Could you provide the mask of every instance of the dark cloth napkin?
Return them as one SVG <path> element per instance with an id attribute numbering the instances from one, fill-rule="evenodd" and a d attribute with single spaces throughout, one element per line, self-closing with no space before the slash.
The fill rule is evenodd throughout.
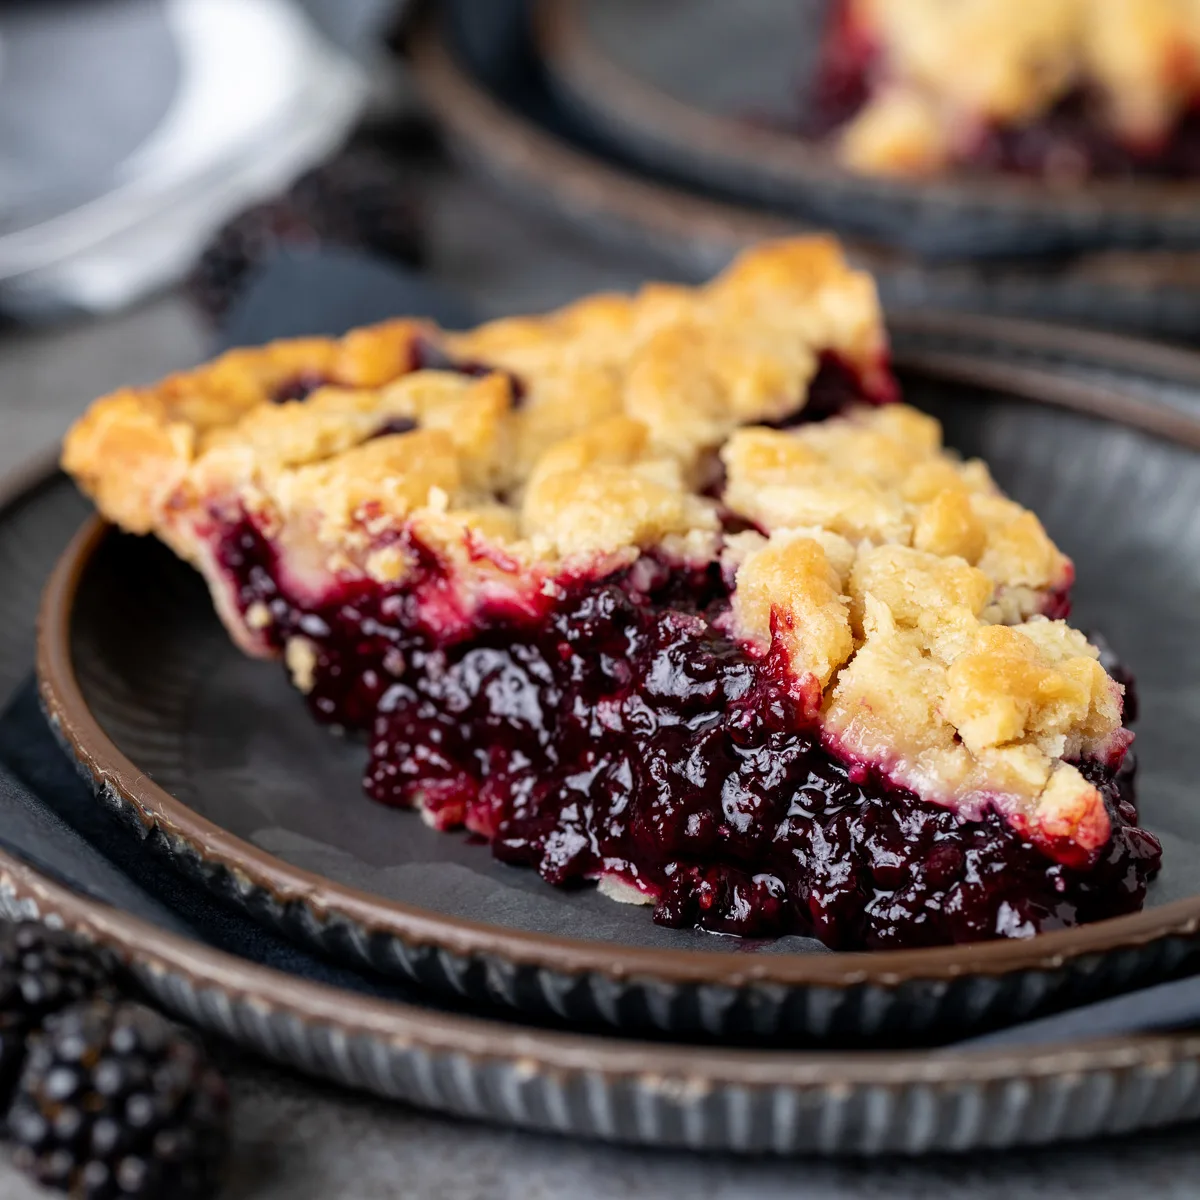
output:
<path id="1" fill-rule="evenodd" d="M 135 835 L 101 808 L 54 737 L 41 712 L 32 678 L 21 688 L 0 717 L 0 847 L 76 891 L 243 958 L 309 979 L 380 996 L 422 1002 L 414 988 L 345 968 L 310 953 L 220 903 L 145 850 Z M 256 343 L 284 336 L 338 334 L 350 327 L 404 313 L 431 317 L 447 327 L 460 327 L 471 322 L 470 308 L 417 274 L 344 252 L 324 252 L 310 256 L 281 258 L 270 265 L 245 293 L 229 321 L 221 346 Z M 1200 976 L 1137 991 L 960 1043 L 964 1046 L 1015 1046 L 1200 1026 Z M 472 1011 L 469 1006 L 438 998 L 437 1007 Z"/>

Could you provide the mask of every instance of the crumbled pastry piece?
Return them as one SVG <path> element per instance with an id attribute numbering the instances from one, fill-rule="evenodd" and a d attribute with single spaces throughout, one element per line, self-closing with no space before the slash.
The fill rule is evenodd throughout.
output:
<path id="1" fill-rule="evenodd" d="M 558 554 L 569 558 L 590 553 L 609 554 L 657 546 L 670 539 L 709 534 L 711 545 L 718 527 L 715 503 L 694 495 L 686 485 L 680 463 L 671 457 L 647 458 L 648 430 L 644 424 L 625 416 L 614 416 L 552 446 L 537 460 L 526 486 L 520 515 L 522 532 L 539 545 L 552 546 Z"/>
<path id="2" fill-rule="evenodd" d="M 316 652 L 310 639 L 300 636 L 289 638 L 285 648 L 285 661 L 294 686 L 302 693 L 307 694 L 313 690 L 317 660 Z"/>
<path id="3" fill-rule="evenodd" d="M 656 900 L 653 896 L 628 883 L 614 875 L 602 875 L 598 881 L 598 890 L 601 894 L 618 903 L 641 906 L 653 904 Z"/>
<path id="4" fill-rule="evenodd" d="M 818 367 L 818 352 L 834 352 L 861 372 L 867 393 L 886 392 L 890 385 L 881 366 L 884 347 L 874 286 L 866 275 L 848 271 L 832 241 L 802 239 L 749 250 L 713 282 L 698 290 L 652 283 L 634 298 L 614 295 L 591 297 L 543 318 L 506 318 L 445 340 L 450 353 L 502 367 L 526 381 L 528 392 L 518 423 L 519 465 L 524 469 L 557 440 L 622 411 L 647 426 L 649 453 L 670 454 L 690 469 L 703 451 L 718 447 L 736 426 L 753 421 L 779 421 L 794 413 Z"/>
<path id="5" fill-rule="evenodd" d="M 1200 2 L 1196 0 L 1043 0 L 1025 4 L 997 0 L 842 0 L 837 30 L 855 47 L 869 47 L 862 80 L 872 89 L 866 104 L 848 121 L 839 138 L 839 154 L 848 165 L 873 173 L 923 176 L 955 161 L 970 161 L 988 130 L 1033 128 L 1067 98 L 1084 96 L 1083 129 L 1130 148 L 1133 157 L 1152 158 L 1200 95 Z M 1057 157 L 1048 159 L 1045 167 L 1066 173 L 1085 169 L 1086 144 L 1067 145 L 1060 121 Z"/>
<path id="6" fill-rule="evenodd" d="M 976 634 L 969 650 L 956 656 L 947 667 L 947 689 L 941 710 L 968 749 L 976 753 L 1025 740 L 1049 756 L 1062 758 L 1105 757 L 1111 738 L 1120 725 L 1120 694 L 1098 661 L 1098 653 L 1081 634 L 1062 623 L 1039 618 L 1017 627 L 983 626 Z"/>
<path id="7" fill-rule="evenodd" d="M 846 166 L 862 171 L 918 176 L 934 174 L 951 161 L 951 147 L 938 106 L 920 94 L 900 87 L 894 87 L 879 93 L 849 124 L 839 137 L 838 156 Z"/>
<path id="8" fill-rule="evenodd" d="M 738 632 L 761 648 L 777 640 L 786 654 L 792 674 L 803 684 L 815 680 L 817 697 L 853 650 L 848 603 L 842 594 L 842 580 L 820 540 L 797 533 L 773 536 L 744 560 L 737 571 L 733 607 Z"/>
<path id="9" fill-rule="evenodd" d="M 978 568 L 995 586 L 996 620 L 1003 613 L 1019 618 L 1045 609 L 1050 596 L 1069 585 L 1072 575 L 1069 561 L 1054 545 L 1034 515 L 999 493 L 981 462 L 959 462 L 941 448 L 941 431 L 935 420 L 901 404 L 877 409 L 856 408 L 844 416 L 786 431 L 752 427 L 736 431 L 721 451 L 728 478 L 723 502 L 733 511 L 768 531 L 816 526 L 854 542 L 907 546 L 943 557 L 957 557 Z"/>
<path id="10" fill-rule="evenodd" d="M 907 626 L 927 628 L 931 636 L 935 634 L 946 610 L 963 607 L 978 616 L 992 594 L 993 583 L 985 573 L 970 566 L 962 557 L 948 556 L 944 557 L 897 545 L 864 548 L 857 557 L 850 573 L 849 588 L 856 631 L 860 634 L 868 595 L 885 604 L 898 622 Z"/>
<path id="11" fill-rule="evenodd" d="M 943 556 L 897 544 L 850 543 L 823 530 L 820 534 L 832 555 L 810 531 L 781 530 L 749 550 L 738 566 L 732 612 L 738 633 L 762 652 L 782 650 L 808 709 L 819 709 L 823 735 L 838 754 L 882 770 L 890 781 L 976 818 L 993 805 L 1036 841 L 1067 837 L 1086 857 L 1108 839 L 1109 825 L 1102 796 L 1070 763 L 1079 759 L 1118 760 L 1129 741 L 1121 723 L 1121 687 L 1100 667 L 1097 650 L 1064 622 L 1035 616 L 1013 627 L 990 624 L 995 580 L 960 557 Z"/>
<path id="12" fill-rule="evenodd" d="M 940 558 L 907 548 L 884 546 L 862 553 L 851 574 L 851 589 L 860 624 L 860 644 L 827 697 L 822 724 L 825 735 L 841 754 L 882 767 L 890 779 L 928 798 L 949 797 L 964 815 L 975 817 L 995 805 L 1036 841 L 1068 837 L 1085 853 L 1094 853 L 1109 837 L 1109 823 L 1100 793 L 1066 760 L 1119 758 L 1129 741 L 1121 725 L 1121 687 L 1100 667 L 1098 651 L 1065 623 L 1038 616 L 1014 627 L 991 625 L 980 619 L 990 594 L 990 581 L 962 560 Z"/>
<path id="13" fill-rule="evenodd" d="M 551 546 L 563 557 L 642 550 L 661 545 L 673 535 L 685 538 L 690 534 L 708 531 L 715 534 L 719 526 L 713 504 L 691 494 L 684 485 L 677 462 L 669 460 L 643 462 L 630 466 L 599 465 L 577 472 L 557 472 L 542 477 L 527 498 L 522 513 L 523 527 L 535 542 Z"/>

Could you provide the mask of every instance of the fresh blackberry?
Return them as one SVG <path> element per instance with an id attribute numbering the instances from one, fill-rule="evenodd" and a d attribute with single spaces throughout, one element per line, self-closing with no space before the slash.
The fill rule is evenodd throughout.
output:
<path id="1" fill-rule="evenodd" d="M 188 281 L 189 292 L 210 320 L 219 320 L 238 297 L 253 272 L 280 251 L 313 249 L 326 245 L 363 250 L 404 264 L 416 264 L 422 256 L 415 211 L 404 187 L 401 172 L 381 154 L 352 148 L 300 178 L 284 195 L 246 210 L 220 229 L 200 256 Z"/>
<path id="2" fill-rule="evenodd" d="M 227 1096 L 223 1081 L 194 1036 L 144 1006 L 133 1002 L 100 1000 L 73 1006 L 48 1019 L 41 1033 L 33 1036 L 8 1121 L 18 1165 L 43 1184 L 64 1190 L 81 1200 L 107 1200 L 125 1197 L 187 1199 L 210 1196 L 215 1190 L 224 1146 Z"/>
<path id="3" fill-rule="evenodd" d="M 115 956 L 68 931 L 53 929 L 35 921 L 0 922 L 0 1098 L 7 1098 L 19 1071 L 27 1035 L 47 1016 L 67 1006 L 96 996 L 115 997 L 118 966 Z"/>

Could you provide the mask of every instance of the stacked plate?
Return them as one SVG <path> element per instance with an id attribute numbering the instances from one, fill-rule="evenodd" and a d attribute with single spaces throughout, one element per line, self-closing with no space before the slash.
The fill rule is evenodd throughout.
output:
<path id="1" fill-rule="evenodd" d="M 685 277 L 704 277 L 746 243 L 816 224 L 833 226 L 853 238 L 854 256 L 876 273 L 888 304 L 1035 315 L 1190 339 L 1200 329 L 1200 184 L 1117 183 L 1053 189 L 1035 181 L 955 178 L 923 183 L 871 180 L 844 171 L 822 152 L 781 130 L 799 111 L 799 97 L 824 5 L 671 1 L 647 7 L 632 0 L 504 0 L 487 8 L 451 0 L 413 38 L 413 59 L 424 93 L 465 161 L 505 187 L 605 237 L 638 246 Z"/>
<path id="2" fill-rule="evenodd" d="M 956 447 L 988 457 L 1004 487 L 1039 511 L 1078 565 L 1079 624 L 1102 629 L 1139 676 L 1142 819 L 1165 844 L 1164 867 L 1143 913 L 1030 939 L 922 951 L 840 954 L 798 937 L 757 944 L 653 926 L 644 910 L 614 905 L 592 891 L 559 891 L 458 836 L 430 832 L 415 813 L 374 806 L 359 791 L 363 748 L 315 731 L 279 666 L 244 659 L 223 634 L 199 579 L 154 542 L 121 536 L 92 519 L 61 476 L 37 472 L 8 486 L 0 515 L 0 695 L 17 694 L 0 724 L 0 751 L 25 790 L 0 777 L 3 825 L 0 886 L 5 908 L 57 918 L 119 948 L 162 1004 L 201 1025 L 307 1071 L 432 1108 L 534 1128 L 645 1144 L 772 1153 L 910 1153 L 1019 1145 L 1148 1127 L 1200 1115 L 1200 1037 L 1169 1033 L 1059 1042 L 1019 1028 L 976 1043 L 991 1030 L 1183 971 L 1200 955 L 1200 822 L 1192 802 L 1200 628 L 1194 598 L 1200 588 L 1200 355 L 976 317 L 895 320 L 894 346 L 909 398 L 941 416 Z M 42 723 L 32 688 L 19 689 L 33 652 L 35 609 L 46 577 L 37 644 Z"/>

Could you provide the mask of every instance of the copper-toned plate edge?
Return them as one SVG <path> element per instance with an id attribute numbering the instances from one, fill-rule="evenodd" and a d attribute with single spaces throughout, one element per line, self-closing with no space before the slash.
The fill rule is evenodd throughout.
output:
<path id="1" fill-rule="evenodd" d="M 1182 182 L 1092 180 L 1080 185 L 1052 185 L 1032 179 L 1003 175 L 977 177 L 955 172 L 928 179 L 912 180 L 860 175 L 840 165 L 824 148 L 800 138 L 694 108 L 625 69 L 601 52 L 587 35 L 580 0 L 536 0 L 534 11 L 535 33 L 542 52 L 556 74 L 598 111 L 607 111 L 626 128 L 647 130 L 659 143 L 685 144 L 732 164 L 761 169 L 766 162 L 776 177 L 807 181 L 869 183 L 881 198 L 910 199 L 923 196 L 937 203 L 969 202 L 991 206 L 1016 205 L 1050 211 L 1070 209 L 1086 215 L 1101 210 L 1174 214 L 1194 209 L 1200 201 L 1200 183 Z"/>
<path id="2" fill-rule="evenodd" d="M 1200 1034 L 1154 1034 L 1025 1048 L 897 1051 L 771 1051 L 666 1044 L 537 1029 L 362 995 L 261 966 L 165 930 L 138 917 L 81 896 L 0 849 L 0 888 L 20 905 L 32 902 L 41 917 L 48 916 L 117 952 L 124 961 L 160 975 L 179 975 L 195 986 L 214 987 L 231 996 L 245 998 L 308 1023 L 330 1024 L 349 1034 L 364 1034 L 422 1046 L 433 1051 L 520 1062 L 538 1070 L 598 1071 L 605 1074 L 680 1077 L 726 1085 L 828 1087 L 924 1081 L 985 1083 L 1015 1076 L 1051 1076 L 1082 1069 L 1108 1069 L 1200 1058 Z"/>
<path id="3" fill-rule="evenodd" d="M 534 1063 L 540 1068 L 599 1070 L 612 1073 L 701 1076 L 732 1085 L 818 1084 L 833 1088 L 844 1085 L 933 1080 L 984 1083 L 1019 1075 L 1049 1076 L 1084 1069 L 1108 1069 L 1200 1059 L 1200 1035 L 1154 1034 L 1015 1049 L 988 1048 L 908 1051 L 776 1052 L 664 1044 L 536 1029 L 358 994 L 261 966 L 165 930 L 143 919 L 73 891 L 0 848 L 0 888 L 20 909 L 30 909 L 113 949 L 126 961 L 157 975 L 178 975 L 191 983 L 255 1001 L 308 1023 L 323 1022 L 349 1033 L 365 1033 L 435 1049 Z M 56 454 L 42 454 L 0 480 L 0 511 L 56 478 Z"/>
<path id="4" fill-rule="evenodd" d="M 108 527 L 96 517 L 73 538 L 46 585 L 38 621 L 37 668 L 42 701 L 52 722 L 91 777 L 126 801 L 146 828 L 156 827 L 185 846 L 203 862 L 219 865 L 263 889 L 278 903 L 297 901 L 324 917 L 333 913 L 371 932 L 395 936 L 407 945 L 431 946 L 467 957 L 490 957 L 562 973 L 683 984 L 821 986 L 846 989 L 866 984 L 892 988 L 907 980 L 938 981 L 970 975 L 1000 975 L 1027 970 L 1053 970 L 1070 960 L 1175 938 L 1193 938 L 1200 929 L 1200 895 L 1130 915 L 1027 939 L 887 952 L 747 956 L 705 951 L 636 948 L 523 932 L 447 916 L 380 898 L 288 864 L 204 819 L 143 774 L 107 736 L 88 707 L 73 669 L 70 639 L 71 612 L 80 582 Z M 1046 386 L 1057 379 L 1052 371 L 1004 366 L 993 371 L 972 356 L 949 354 L 941 372 L 948 377 L 1007 387 L 1036 399 L 1147 427 L 1191 445 L 1200 446 L 1200 418 L 1141 403 L 1112 388 L 1074 380 L 1057 391 Z M 966 328 L 976 336 L 991 329 L 1002 344 L 1005 325 L 969 317 Z M 1200 357 L 1172 351 L 1172 364 L 1186 374 L 1200 370 Z M 1090 335 L 1056 334 L 1056 345 L 1067 346 L 1074 335 L 1086 346 Z M 954 318 L 939 316 L 936 323 L 944 331 L 955 327 Z M 929 354 L 931 373 L 939 373 L 938 354 Z M 1142 347 L 1143 357 L 1154 358 L 1153 348 Z"/>
<path id="5" fill-rule="evenodd" d="M 0 910 L 12 916 L 35 916 L 72 928 L 115 949 L 158 1002 L 181 1017 L 283 1062 L 347 1085 L 440 1110 L 548 1131 L 645 1144 L 744 1152 L 870 1154 L 884 1152 L 964 1151 L 1082 1137 L 1185 1120 L 1193 1111 L 1200 1036 L 1155 1034 L 1009 1049 L 826 1052 L 732 1049 L 655 1043 L 534 1029 L 356 994 L 247 962 L 76 893 L 8 853 L 0 850 Z M 14 506 L 56 477 L 48 459 L 0 480 L 0 511 Z M 1110 1098 L 1082 1123 L 1062 1116 L 1083 1087 Z M 843 1120 L 856 1099 L 873 1114 L 865 1125 Z M 1017 1101 L 1042 1113 L 1036 1122 L 1010 1120 Z M 943 1116 L 915 1126 L 910 1118 L 914 1106 Z M 613 1105 L 629 1118 L 612 1124 Z"/>

